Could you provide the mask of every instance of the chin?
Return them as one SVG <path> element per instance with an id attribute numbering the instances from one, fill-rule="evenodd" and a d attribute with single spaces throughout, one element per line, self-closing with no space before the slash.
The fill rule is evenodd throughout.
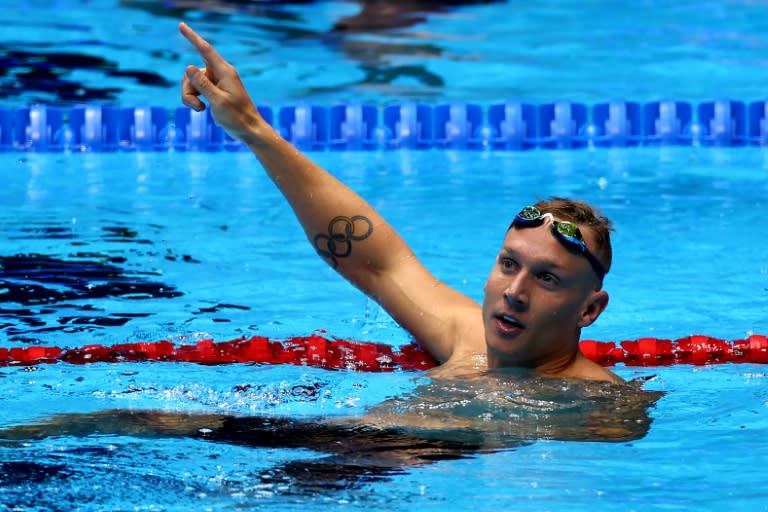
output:
<path id="1" fill-rule="evenodd" d="M 515 366 L 523 365 L 526 358 L 524 352 L 524 343 L 518 338 L 512 340 L 496 337 L 492 339 L 486 339 L 487 354 L 489 362 L 494 361 L 498 363 L 502 363 L 506 366 L 514 365 Z"/>

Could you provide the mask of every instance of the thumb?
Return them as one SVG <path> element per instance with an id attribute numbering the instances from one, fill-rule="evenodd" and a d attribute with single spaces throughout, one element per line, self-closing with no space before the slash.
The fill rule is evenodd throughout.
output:
<path id="1" fill-rule="evenodd" d="M 220 93 L 219 89 L 206 75 L 203 71 L 196 67 L 191 65 L 187 67 L 185 71 L 190 84 L 196 91 L 210 102 L 214 100 Z"/>

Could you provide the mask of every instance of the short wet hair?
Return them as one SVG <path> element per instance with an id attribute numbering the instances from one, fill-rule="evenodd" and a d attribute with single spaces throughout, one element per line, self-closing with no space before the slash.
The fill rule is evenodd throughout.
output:
<path id="1" fill-rule="evenodd" d="M 610 238 L 610 233 L 613 229 L 612 222 L 601 213 L 599 209 L 584 201 L 558 197 L 552 197 L 545 200 L 539 200 L 534 206 L 544 213 L 550 213 L 558 220 L 571 222 L 577 224 L 581 230 L 588 229 L 592 232 L 596 247 L 589 249 L 605 268 L 606 272 L 610 270 L 612 259 L 612 248 Z"/>

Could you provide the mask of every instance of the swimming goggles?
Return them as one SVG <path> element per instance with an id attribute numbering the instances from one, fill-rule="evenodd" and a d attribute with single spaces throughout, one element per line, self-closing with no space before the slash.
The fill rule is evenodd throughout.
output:
<path id="1" fill-rule="evenodd" d="M 542 213 L 536 206 L 527 206 L 520 211 L 515 217 L 510 227 L 534 227 L 542 225 L 548 218 L 551 222 L 553 235 L 568 248 L 572 249 L 584 255 L 587 259 L 600 280 L 602 281 L 607 272 L 602 264 L 589 251 L 585 241 L 577 225 L 567 221 L 557 221 L 551 213 Z"/>

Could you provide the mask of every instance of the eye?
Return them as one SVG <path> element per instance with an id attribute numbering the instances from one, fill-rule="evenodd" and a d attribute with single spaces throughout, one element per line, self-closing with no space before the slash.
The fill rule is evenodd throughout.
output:
<path id="1" fill-rule="evenodd" d="M 544 283 L 551 286 L 558 284 L 560 280 L 557 276 L 549 272 L 542 272 L 538 275 L 538 279 Z"/>
<path id="2" fill-rule="evenodd" d="M 517 266 L 516 262 L 512 258 L 505 256 L 499 256 L 498 260 L 499 264 L 502 270 L 507 271 L 514 270 Z"/>

